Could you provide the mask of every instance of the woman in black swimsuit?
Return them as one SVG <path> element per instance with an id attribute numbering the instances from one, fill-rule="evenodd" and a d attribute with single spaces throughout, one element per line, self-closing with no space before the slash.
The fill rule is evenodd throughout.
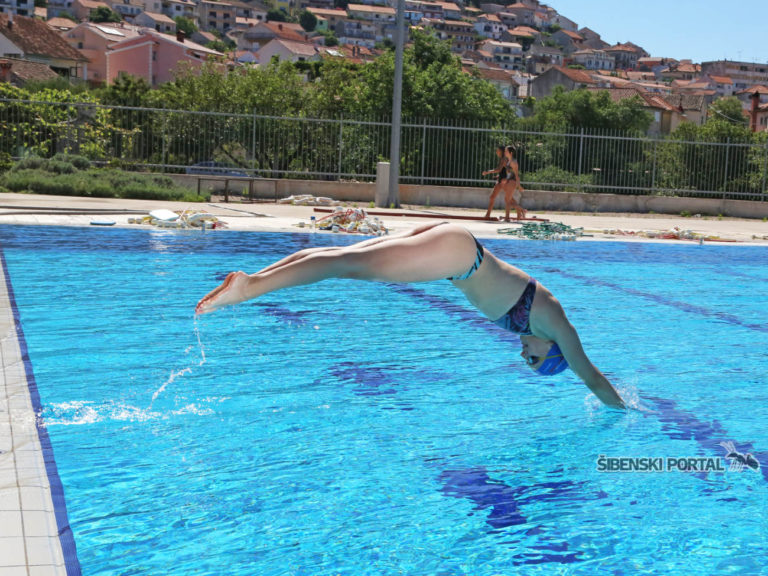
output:
<path id="1" fill-rule="evenodd" d="M 523 189 L 520 183 L 519 172 L 519 166 L 516 157 L 516 149 L 512 146 L 506 146 L 504 157 L 506 161 L 506 181 L 503 186 L 505 193 L 505 220 L 509 222 L 510 216 L 510 205 L 516 210 L 516 218 L 519 220 L 525 218 L 526 212 L 520 205 L 519 202 L 522 196 Z"/>
<path id="2" fill-rule="evenodd" d="M 497 181 L 493 189 L 489 198 L 489 203 L 487 211 L 484 217 L 486 219 L 490 219 L 494 203 L 499 193 L 504 187 L 507 180 L 507 160 L 505 156 L 505 146 L 498 146 L 495 151 L 499 161 L 497 168 L 491 170 L 483 171 L 482 174 L 484 176 L 492 174 L 498 174 Z M 507 215 L 508 217 L 509 208 L 507 205 Z"/>
<path id="3" fill-rule="evenodd" d="M 372 239 L 346 247 L 316 248 L 299 251 L 251 275 L 241 272 L 230 273 L 222 284 L 207 295 L 197 304 L 197 314 L 208 313 L 227 305 L 235 304 L 284 288 L 310 284 L 331 278 L 345 278 L 389 282 L 423 282 L 448 278 L 478 310 L 502 328 L 521 334 L 522 356 L 530 367 L 540 374 L 551 375 L 568 368 L 578 375 L 601 401 L 615 407 L 625 407 L 622 399 L 607 379 L 591 362 L 583 350 L 578 334 L 567 318 L 563 308 L 547 289 L 521 270 L 497 258 L 480 244 L 469 231 L 457 225 L 443 223 L 423 226 L 398 236 Z"/>

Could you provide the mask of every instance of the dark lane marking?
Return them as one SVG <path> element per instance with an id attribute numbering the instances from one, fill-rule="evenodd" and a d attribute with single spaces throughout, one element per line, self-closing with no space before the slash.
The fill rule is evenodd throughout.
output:
<path id="1" fill-rule="evenodd" d="M 262 308 L 262 312 L 266 315 L 274 317 L 287 322 L 290 324 L 295 324 L 299 326 L 303 326 L 307 323 L 306 316 L 312 313 L 312 311 L 295 311 L 278 304 L 266 302 L 254 302 L 252 305 Z"/>
<path id="2" fill-rule="evenodd" d="M 591 285 L 603 286 L 621 292 L 635 296 L 690 313 L 720 320 L 735 325 L 761 332 L 768 333 L 768 323 L 764 324 L 749 323 L 732 314 L 711 310 L 702 306 L 695 305 L 670 298 L 657 294 L 626 287 L 616 283 L 594 277 L 588 277 L 554 268 L 547 268 L 545 272 L 550 272 L 581 281 Z"/>
<path id="3" fill-rule="evenodd" d="M 354 362 L 342 362 L 330 368 L 330 375 L 344 383 L 353 385 L 352 392 L 359 396 L 377 397 L 378 396 L 391 397 L 396 395 L 398 391 L 406 388 L 400 383 L 403 374 L 397 375 L 379 366 L 372 366 Z M 422 384 L 426 381 L 442 381 L 442 376 L 436 373 L 432 374 L 422 371 L 414 375 Z M 403 402 L 398 402 L 397 408 L 403 411 L 411 411 L 415 408 L 410 404 Z M 383 409 L 393 409 L 393 406 L 382 406 Z"/>
<path id="4" fill-rule="evenodd" d="M 755 452 L 753 442 L 736 442 L 728 433 L 718 421 L 707 422 L 700 420 L 694 415 L 677 407 L 674 401 L 653 396 L 641 395 L 643 399 L 651 403 L 656 411 L 655 415 L 662 425 L 662 430 L 669 438 L 684 440 L 694 440 L 705 450 L 724 456 L 726 451 L 718 444 L 723 441 L 733 441 L 737 450 L 742 453 L 752 453 L 760 463 L 760 471 L 764 479 L 768 482 L 768 452 Z M 648 417 L 654 414 L 643 413 Z"/>
<path id="5" fill-rule="evenodd" d="M 458 470 L 446 470 L 441 473 L 439 479 L 443 483 L 442 492 L 452 497 L 468 499 L 475 504 L 477 510 L 491 509 L 485 521 L 495 530 L 501 530 L 509 527 L 526 525 L 528 521 L 520 508 L 533 502 L 562 501 L 586 501 L 607 498 L 607 494 L 601 491 L 590 494 L 583 493 L 585 482 L 562 481 L 558 482 L 546 482 L 528 486 L 512 487 L 500 481 L 491 479 L 483 467 Z M 514 564 L 571 563 L 581 561 L 583 552 L 568 553 L 568 541 L 548 541 L 542 536 L 538 545 L 528 547 L 532 550 L 540 550 L 545 552 L 525 553 L 516 555 Z M 538 536 L 543 532 L 541 528 L 532 527 L 525 533 Z"/>
<path id="6" fill-rule="evenodd" d="M 330 369 L 330 374 L 343 381 L 353 383 L 357 385 L 353 390 L 356 394 L 366 396 L 391 395 L 395 395 L 397 384 L 392 376 L 384 369 L 380 367 L 362 365 L 354 362 L 343 362 Z"/>

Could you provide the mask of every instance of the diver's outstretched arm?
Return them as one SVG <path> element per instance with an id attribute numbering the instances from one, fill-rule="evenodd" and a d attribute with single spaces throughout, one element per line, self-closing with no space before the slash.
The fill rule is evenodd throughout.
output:
<path id="1" fill-rule="evenodd" d="M 476 246 L 471 234 L 463 227 L 448 224 L 423 227 L 408 235 L 384 239 L 376 239 L 336 250 L 309 251 L 286 258 L 278 264 L 250 276 L 240 271 L 229 274 L 223 284 L 216 288 L 199 302 L 196 309 L 197 314 L 210 312 L 227 305 L 239 303 L 284 288 L 310 284 L 331 278 L 347 278 L 391 282 L 418 282 L 435 280 L 462 274 L 473 265 L 476 255 Z"/>

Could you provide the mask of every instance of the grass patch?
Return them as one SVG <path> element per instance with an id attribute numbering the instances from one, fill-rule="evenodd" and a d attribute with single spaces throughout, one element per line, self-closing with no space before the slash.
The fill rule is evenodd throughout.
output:
<path id="1" fill-rule="evenodd" d="M 68 155 L 57 155 L 50 159 L 31 157 L 21 160 L 8 171 L 0 176 L 0 186 L 14 192 L 69 196 L 162 200 L 193 202 L 202 202 L 210 200 L 210 194 L 199 195 L 190 189 L 176 185 L 169 176 L 132 173 L 110 168 L 94 168 L 86 158 Z"/>

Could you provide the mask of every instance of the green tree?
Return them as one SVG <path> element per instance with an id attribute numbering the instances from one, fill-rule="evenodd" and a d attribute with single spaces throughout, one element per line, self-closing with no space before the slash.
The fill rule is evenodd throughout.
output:
<path id="1" fill-rule="evenodd" d="M 267 11 L 267 21 L 285 22 L 289 21 L 287 15 L 282 11 L 278 9 L 272 8 Z"/>
<path id="2" fill-rule="evenodd" d="M 183 16 L 178 16 L 174 18 L 177 29 L 178 30 L 183 32 L 187 38 L 191 37 L 194 33 L 198 31 L 198 28 L 192 19 L 187 18 Z"/>
<path id="3" fill-rule="evenodd" d="M 646 133 L 653 119 L 646 110 L 643 102 L 638 96 L 613 103 L 608 92 L 594 92 L 586 90 L 566 91 L 558 85 L 550 96 L 536 100 L 534 108 L 534 115 L 529 122 L 545 131 L 551 132 L 577 128 L 628 131 Z"/>
<path id="4" fill-rule="evenodd" d="M 105 6 L 100 6 L 94 10 L 92 10 L 89 16 L 89 21 L 96 23 L 116 23 L 122 21 L 122 17 L 116 12 Z"/>
<path id="5" fill-rule="evenodd" d="M 137 107 L 149 105 L 150 100 L 151 88 L 145 79 L 125 74 L 121 74 L 110 84 L 95 91 L 95 94 L 102 103 L 114 106 L 130 106 Z"/>
<path id="6" fill-rule="evenodd" d="M 206 46 L 208 48 L 220 52 L 225 53 L 231 50 L 231 45 L 226 42 L 217 39 L 217 40 L 207 43 Z"/>
<path id="7" fill-rule="evenodd" d="M 317 17 L 312 13 L 307 10 L 303 10 L 299 16 L 299 22 L 301 26 L 305 31 L 310 32 L 314 31 L 317 25 L 318 21 Z"/>

